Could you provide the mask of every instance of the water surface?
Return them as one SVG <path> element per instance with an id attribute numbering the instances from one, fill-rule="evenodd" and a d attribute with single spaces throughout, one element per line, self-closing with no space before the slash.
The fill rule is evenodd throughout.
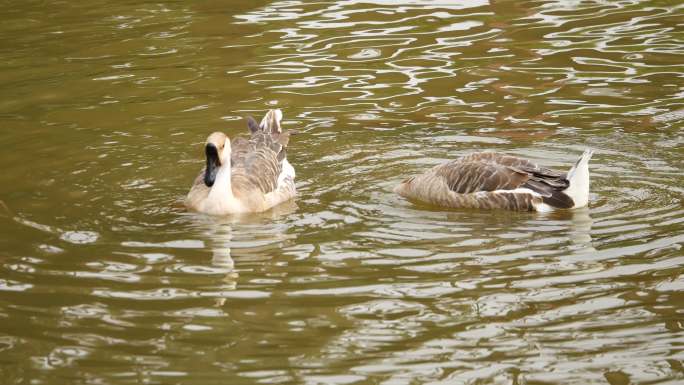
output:
<path id="1" fill-rule="evenodd" d="M 684 124 L 681 119 L 684 69 L 683 7 L 676 1 L 455 1 L 361 0 L 305 2 L 234 1 L 228 2 L 21 2 L 3 10 L 0 74 L 0 163 L 0 373 L 7 384 L 122 383 L 243 384 L 264 383 L 349 384 L 672 384 L 684 382 Z M 407 202 L 391 192 L 403 177 L 475 150 L 494 150 L 527 157 L 551 168 L 567 169 L 586 147 L 594 148 L 590 208 L 551 214 L 440 210 Z M 284 110 L 284 126 L 301 132 L 291 140 L 288 156 L 297 169 L 298 200 L 264 214 L 216 219 L 185 212 L 181 202 L 202 164 L 202 143 L 211 131 L 222 130 L 233 136 L 247 131 L 244 118 L 276 107 Z"/>

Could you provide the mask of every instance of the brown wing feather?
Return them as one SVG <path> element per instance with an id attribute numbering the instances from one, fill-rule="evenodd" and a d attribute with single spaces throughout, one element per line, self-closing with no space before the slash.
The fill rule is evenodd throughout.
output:
<path id="1" fill-rule="evenodd" d="M 541 167 L 529 160 L 508 155 L 492 152 L 481 152 L 479 153 L 474 153 L 466 155 L 458 159 L 461 161 L 470 161 L 486 163 L 492 163 L 516 168 L 532 174 L 538 174 L 553 177 L 565 177 L 565 174 L 547 168 Z"/>
<path id="2" fill-rule="evenodd" d="M 569 182 L 566 178 L 566 174 L 538 166 L 528 160 L 515 157 L 492 153 L 487 154 L 494 154 L 490 157 L 499 164 L 505 164 L 528 174 L 529 178 L 521 187 L 530 189 L 542 195 L 543 202 L 555 207 L 562 208 L 570 208 L 574 206 L 573 200 L 562 191 L 569 187 Z"/>
<path id="3" fill-rule="evenodd" d="M 270 134 L 259 131 L 252 134 L 250 140 L 239 138 L 233 141 L 231 146 L 232 150 L 231 159 L 233 189 L 236 196 L 241 191 L 247 192 L 256 188 L 263 194 L 274 191 L 277 187 L 277 180 L 282 168 L 282 159 L 278 160 L 278 155 L 282 151 L 282 147 L 273 141 Z"/>
<path id="4" fill-rule="evenodd" d="M 443 177 L 451 190 L 460 194 L 466 194 L 481 191 L 488 192 L 498 190 L 512 190 L 518 188 L 527 188 L 540 194 L 544 202 L 552 206 L 562 208 L 571 208 L 575 204 L 570 197 L 562 192 L 570 185 L 565 174 L 546 168 L 541 167 L 528 160 L 501 154 L 486 152 L 470 154 L 453 161 L 436 167 L 434 171 L 438 175 Z M 510 196 L 505 199 L 512 199 Z"/>
<path id="5" fill-rule="evenodd" d="M 238 137 L 231 142 L 231 155 L 232 179 L 234 193 L 247 192 L 257 188 L 263 195 L 276 190 L 278 178 L 282 170 L 282 162 L 285 158 L 286 153 L 285 149 L 289 140 L 289 132 L 282 132 L 274 128 L 279 128 L 274 113 L 269 112 L 267 122 L 264 126 L 257 125 L 253 118 L 248 117 L 247 122 L 251 135 L 249 139 Z"/>
<path id="6" fill-rule="evenodd" d="M 438 166 L 434 170 L 435 174 L 443 178 L 451 190 L 460 194 L 466 194 L 481 191 L 508 190 L 516 189 L 526 182 L 530 176 L 526 173 L 511 167 L 500 165 L 493 163 L 487 163 L 472 161 L 462 161 L 460 159 Z"/>

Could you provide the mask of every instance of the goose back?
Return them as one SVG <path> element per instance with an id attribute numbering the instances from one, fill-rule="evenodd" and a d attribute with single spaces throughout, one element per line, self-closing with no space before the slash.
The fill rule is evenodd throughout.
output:
<path id="1" fill-rule="evenodd" d="M 251 134 L 251 139 L 237 138 L 231 142 L 232 153 L 231 158 L 231 179 L 233 191 L 236 197 L 252 194 L 255 190 L 260 194 L 266 194 L 276 190 L 279 175 L 282 171 L 282 161 L 284 157 L 284 147 L 275 141 L 271 134 L 259 131 Z"/>

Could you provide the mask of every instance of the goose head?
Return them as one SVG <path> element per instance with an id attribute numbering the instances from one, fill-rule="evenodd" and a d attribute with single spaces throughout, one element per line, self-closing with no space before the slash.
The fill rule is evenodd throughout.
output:
<path id="1" fill-rule="evenodd" d="M 230 164 L 231 149 L 230 140 L 223 132 L 215 132 L 208 136 L 205 146 L 206 164 L 206 169 L 204 177 L 204 182 L 207 187 L 213 187 L 218 171 L 221 166 Z"/>

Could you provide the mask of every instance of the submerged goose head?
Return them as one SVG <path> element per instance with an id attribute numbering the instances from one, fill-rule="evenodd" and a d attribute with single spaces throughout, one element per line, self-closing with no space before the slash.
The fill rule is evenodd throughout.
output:
<path id="1" fill-rule="evenodd" d="M 408 194 L 411 187 L 411 183 L 415 178 L 415 176 L 412 176 L 405 179 L 399 184 L 394 187 L 393 191 L 398 194 L 403 196 Z"/>
<path id="2" fill-rule="evenodd" d="M 226 165 L 230 163 L 231 151 L 230 139 L 222 132 L 215 132 L 208 136 L 205 146 L 206 164 L 206 171 L 204 177 L 204 182 L 206 186 L 211 188 L 214 185 L 218 171 L 222 165 Z"/>

